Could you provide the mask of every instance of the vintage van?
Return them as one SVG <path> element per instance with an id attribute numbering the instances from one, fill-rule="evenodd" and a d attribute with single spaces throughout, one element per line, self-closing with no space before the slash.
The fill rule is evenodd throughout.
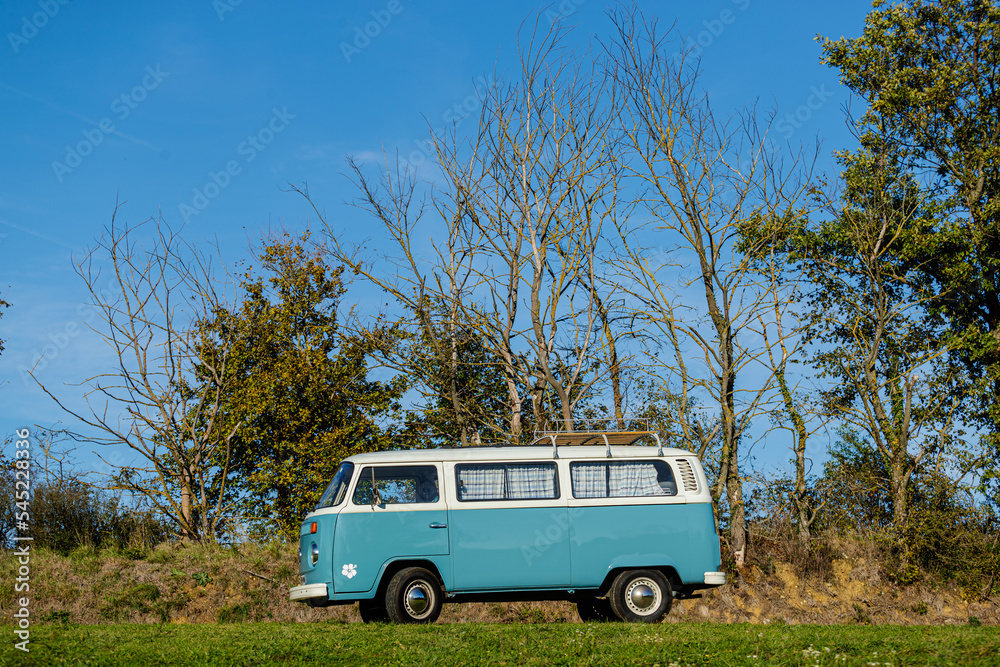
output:
<path id="1" fill-rule="evenodd" d="M 530 446 L 476 447 L 377 452 L 345 458 L 313 512 L 306 516 L 300 530 L 299 585 L 291 589 L 290 598 L 318 607 L 358 602 L 362 620 L 428 624 L 437 618 L 444 602 L 553 599 L 575 601 L 583 620 L 614 619 L 654 623 L 669 611 L 673 599 L 726 583 L 720 570 L 720 547 L 707 480 L 698 458 L 689 452 L 660 446 L 655 434 L 644 432 L 561 433 L 548 434 Z M 651 438 L 654 445 L 635 445 L 641 438 Z"/>

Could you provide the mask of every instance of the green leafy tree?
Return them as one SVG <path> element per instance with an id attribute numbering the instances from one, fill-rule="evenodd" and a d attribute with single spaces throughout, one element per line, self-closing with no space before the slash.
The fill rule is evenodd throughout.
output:
<path id="1" fill-rule="evenodd" d="M 928 297 L 927 308 L 946 319 L 952 358 L 967 369 L 965 389 L 970 397 L 972 416 L 991 434 L 994 447 L 1000 438 L 1000 334 L 1000 98 L 1000 6 L 988 0 L 908 0 L 890 5 L 877 1 L 860 38 L 823 39 L 824 62 L 840 70 L 841 81 L 869 105 L 859 124 L 862 148 L 882 150 L 915 180 L 936 208 L 934 215 L 917 217 L 900 230 L 895 241 L 897 259 L 918 288 Z"/>
<path id="2" fill-rule="evenodd" d="M 895 524 L 899 529 L 907 523 L 909 503 L 907 489 L 916 470 L 926 458 L 945 455 L 954 446 L 957 399 L 953 369 L 942 361 L 948 349 L 939 318 L 927 310 L 924 294 L 911 286 L 911 269 L 899 254 L 906 249 L 901 237 L 907 229 L 936 214 L 934 203 L 927 200 L 914 180 L 881 144 L 838 156 L 843 168 L 844 193 L 832 207 L 830 219 L 803 227 L 795 240 L 797 256 L 812 286 L 806 298 L 812 318 L 806 330 L 815 349 L 814 364 L 833 386 L 824 395 L 826 411 L 850 430 L 863 434 L 875 447 L 889 476 L 889 499 Z"/>
<path id="3" fill-rule="evenodd" d="M 203 325 L 208 331 L 226 331 L 232 343 L 229 355 L 234 377 L 225 396 L 223 429 L 235 429 L 231 458 L 232 481 L 229 488 L 253 535 L 293 535 L 303 515 L 312 509 L 343 457 L 388 446 L 380 419 L 397 408 L 404 386 L 402 381 L 379 382 L 368 378 L 368 350 L 358 339 L 343 335 L 338 320 L 338 308 L 345 292 L 341 268 L 326 265 L 322 252 L 308 247 L 308 233 L 299 239 L 286 238 L 268 242 L 260 253 L 261 275 L 248 268 L 242 279 L 243 300 L 238 308 L 219 311 Z"/>

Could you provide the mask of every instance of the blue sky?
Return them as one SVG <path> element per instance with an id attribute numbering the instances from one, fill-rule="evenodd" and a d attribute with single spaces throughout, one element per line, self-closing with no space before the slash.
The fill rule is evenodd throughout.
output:
<path id="1" fill-rule="evenodd" d="M 311 214 L 301 197 L 287 192 L 288 183 L 305 184 L 345 238 L 364 238 L 370 225 L 361 212 L 344 204 L 355 196 L 344 174 L 344 155 L 373 156 L 384 150 L 410 155 L 436 126 L 476 109 L 476 87 L 498 72 L 511 71 L 516 63 L 516 32 L 522 20 L 542 10 L 576 26 L 572 39 L 578 44 L 610 33 L 606 2 L 569 0 L 552 5 L 516 0 L 500 3 L 394 0 L 264 2 L 260 0 L 181 0 L 171 3 L 64 0 L 7 0 L 0 7 L 0 293 L 11 305 L 0 320 L 5 349 L 0 359 L 0 430 L 5 437 L 28 425 L 71 424 L 23 372 L 34 366 L 41 379 L 69 397 L 80 391 L 62 384 L 79 382 L 100 371 L 110 358 L 86 326 L 94 322 L 82 281 L 74 274 L 71 256 L 81 257 L 109 222 L 116 200 L 125 202 L 119 220 L 133 224 L 159 214 L 175 228 L 185 223 L 184 238 L 195 243 L 217 242 L 229 263 L 246 256 L 248 244 L 270 229 L 304 230 Z M 718 113 L 753 103 L 778 110 L 780 137 L 793 142 L 823 140 L 825 155 L 852 142 L 844 124 L 843 106 L 849 99 L 832 70 L 820 65 L 816 33 L 833 37 L 858 35 L 871 3 L 861 0 L 816 3 L 752 0 L 709 0 L 701 2 L 637 2 L 640 8 L 699 44 L 704 70 L 703 82 Z"/>

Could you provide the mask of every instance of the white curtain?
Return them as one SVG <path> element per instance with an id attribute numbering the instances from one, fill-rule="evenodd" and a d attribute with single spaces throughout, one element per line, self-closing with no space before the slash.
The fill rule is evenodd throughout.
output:
<path id="1" fill-rule="evenodd" d="M 594 498 L 607 496 L 607 472 L 606 463 L 571 463 L 571 476 L 574 498 Z"/>
<path id="2" fill-rule="evenodd" d="M 504 500 L 504 466 L 463 466 L 458 469 L 459 491 L 459 500 Z"/>
<path id="3" fill-rule="evenodd" d="M 507 468 L 507 477 L 509 499 L 549 499 L 556 498 L 555 466 L 550 464 L 546 465 L 532 465 L 514 465 Z"/>
<path id="4" fill-rule="evenodd" d="M 609 464 L 609 478 L 610 496 L 617 497 L 657 496 L 666 495 L 665 490 L 658 484 L 656 466 L 651 462 L 615 462 Z"/>

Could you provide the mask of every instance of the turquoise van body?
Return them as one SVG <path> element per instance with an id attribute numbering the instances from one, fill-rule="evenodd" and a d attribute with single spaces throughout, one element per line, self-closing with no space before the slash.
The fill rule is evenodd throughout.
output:
<path id="1" fill-rule="evenodd" d="M 626 620 L 659 620 L 674 598 L 726 582 L 720 570 L 720 545 L 707 480 L 698 459 L 688 451 L 652 446 L 550 446 L 490 447 L 396 451 L 356 455 L 345 460 L 316 510 L 305 517 L 300 530 L 299 585 L 291 589 L 291 599 L 321 606 L 359 602 L 364 620 L 433 621 L 442 602 L 497 600 L 561 599 L 577 602 L 583 617 L 617 617 Z"/>

